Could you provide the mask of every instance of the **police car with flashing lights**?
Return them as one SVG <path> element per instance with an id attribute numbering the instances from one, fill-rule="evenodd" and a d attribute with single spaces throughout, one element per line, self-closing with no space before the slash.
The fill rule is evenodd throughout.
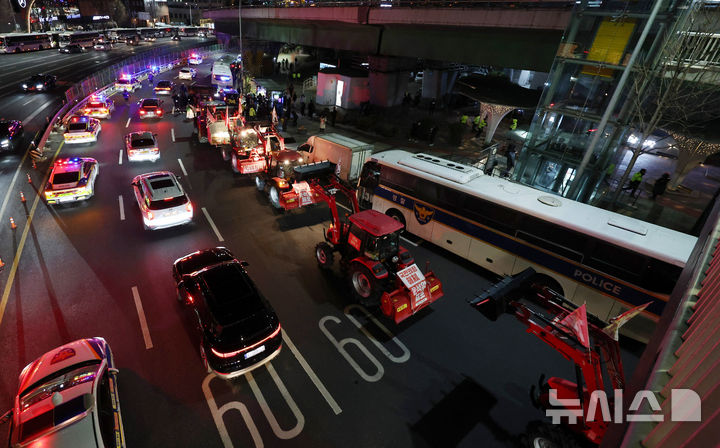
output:
<path id="1" fill-rule="evenodd" d="M 157 135 L 147 131 L 141 132 L 134 132 L 125 136 L 125 143 L 127 156 L 129 161 L 143 161 L 147 160 L 155 162 L 160 158 L 160 153 L 156 136 Z"/>
<path id="2" fill-rule="evenodd" d="M 110 346 L 102 337 L 78 340 L 49 351 L 25 367 L 19 377 L 19 389 L 12 408 L 0 420 L 6 417 L 10 422 L 9 444 L 13 447 L 96 448 L 122 448 L 126 446 L 118 391 L 118 372 Z"/>
<path id="3" fill-rule="evenodd" d="M 94 97 L 96 96 L 90 98 L 87 102 L 82 110 L 83 114 L 86 116 L 103 119 L 110 119 L 111 113 L 114 109 L 114 102 L 110 100 L 103 97 Z"/>
<path id="4" fill-rule="evenodd" d="M 177 178 L 171 171 L 160 171 L 140 175 L 135 177 L 132 182 L 134 194 L 142 215 L 143 228 L 153 230 L 172 227 L 192 222 L 193 214 L 193 205 L 184 191 Z"/>
<path id="5" fill-rule="evenodd" d="M 122 74 L 119 79 L 115 83 L 115 89 L 121 92 L 125 90 L 129 91 L 133 91 L 142 87 L 142 81 L 137 76 L 128 74 Z"/>
<path id="6" fill-rule="evenodd" d="M 188 57 L 188 64 L 195 65 L 200 65 L 203 61 L 203 59 L 201 55 L 197 54 L 192 54 L 192 55 Z"/>
<path id="7" fill-rule="evenodd" d="M 48 204 L 55 204 L 79 201 L 88 199 L 94 195 L 94 186 L 99 170 L 98 161 L 92 158 L 78 157 L 66 158 L 57 160 L 53 166 L 48 182 L 45 187 L 44 195 Z"/>
<path id="8" fill-rule="evenodd" d="M 15 150 L 21 139 L 24 133 L 24 129 L 21 121 L 17 120 L 10 120 L 0 119 L 0 152 L 7 151 L 11 151 Z"/>
<path id="9" fill-rule="evenodd" d="M 101 130 L 101 126 L 99 120 L 86 116 L 74 116 L 69 121 L 63 135 L 65 143 L 66 144 L 92 143 L 97 142 L 98 136 Z"/>

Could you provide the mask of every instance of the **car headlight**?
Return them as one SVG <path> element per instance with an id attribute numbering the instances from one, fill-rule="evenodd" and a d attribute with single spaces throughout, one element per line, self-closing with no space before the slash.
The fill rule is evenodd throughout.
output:
<path id="1" fill-rule="evenodd" d="M 2 139 L 4 140 L 0 141 L 0 146 L 5 147 L 9 146 L 10 141 L 8 140 L 10 139 Z"/>
<path id="2" fill-rule="evenodd" d="M 22 88 L 25 88 L 23 89 L 27 88 L 27 84 L 22 84 Z"/>
<path id="3" fill-rule="evenodd" d="M 42 84 L 36 84 L 36 89 L 43 89 L 44 87 L 44 85 Z"/>

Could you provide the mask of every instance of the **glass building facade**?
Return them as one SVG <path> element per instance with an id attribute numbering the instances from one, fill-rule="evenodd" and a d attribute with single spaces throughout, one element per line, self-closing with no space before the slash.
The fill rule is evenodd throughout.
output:
<path id="1" fill-rule="evenodd" d="M 622 156 L 622 146 L 627 140 L 636 102 L 631 100 L 630 95 L 636 95 L 638 86 L 634 78 L 638 66 L 647 67 L 657 63 L 666 39 L 674 33 L 673 29 L 686 14 L 692 1 L 684 0 L 630 1 L 624 2 L 582 0 L 576 4 L 571 21 L 563 37 L 537 109 L 526 138 L 514 175 L 516 181 L 583 202 L 591 201 L 608 169 L 614 167 L 618 157 Z"/>

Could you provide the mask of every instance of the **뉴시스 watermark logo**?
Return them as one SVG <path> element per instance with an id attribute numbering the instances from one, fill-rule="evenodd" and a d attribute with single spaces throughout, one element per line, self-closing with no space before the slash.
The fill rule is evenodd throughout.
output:
<path id="1" fill-rule="evenodd" d="M 672 422 L 701 422 L 701 400 L 697 393 L 689 389 L 671 389 L 669 416 Z M 623 391 L 617 388 L 614 392 L 614 416 L 611 415 L 608 399 L 605 391 L 593 391 L 590 396 L 587 408 L 586 422 L 599 420 L 607 422 L 622 423 L 623 419 L 622 407 Z M 641 390 L 634 397 L 628 409 L 632 414 L 625 415 L 625 422 L 662 422 L 666 417 L 653 391 Z M 582 417 L 583 410 L 579 399 L 558 399 L 556 389 L 549 389 L 549 404 L 552 408 L 546 410 L 546 416 L 551 417 L 553 424 L 561 424 L 563 416 L 568 419 L 567 424 L 576 424 L 579 417 Z M 652 411 L 652 414 L 637 414 L 645 400 Z"/>

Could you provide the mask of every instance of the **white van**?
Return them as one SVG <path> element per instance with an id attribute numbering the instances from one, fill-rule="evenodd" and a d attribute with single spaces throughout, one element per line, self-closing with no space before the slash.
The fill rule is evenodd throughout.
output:
<path id="1" fill-rule="evenodd" d="M 218 87 L 223 88 L 227 87 L 232 88 L 233 86 L 233 76 L 229 66 L 221 62 L 215 62 L 213 65 L 211 77 L 211 84 Z"/>

